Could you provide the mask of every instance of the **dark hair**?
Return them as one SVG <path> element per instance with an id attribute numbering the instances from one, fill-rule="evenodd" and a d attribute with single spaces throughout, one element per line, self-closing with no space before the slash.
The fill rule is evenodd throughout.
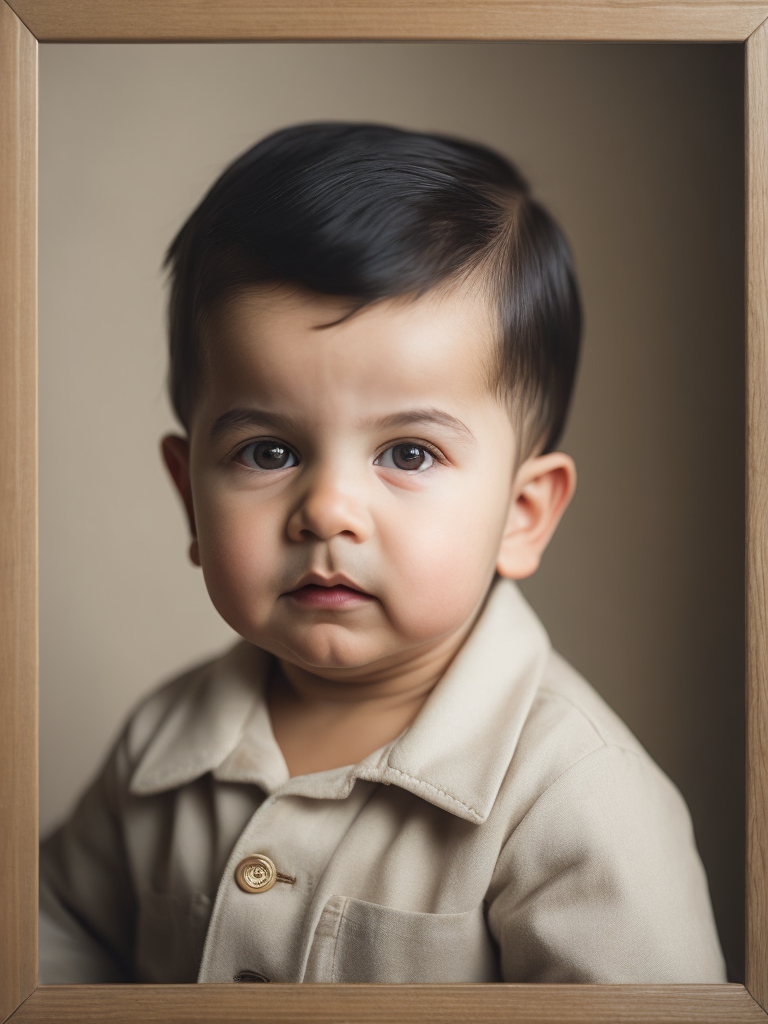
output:
<path id="1" fill-rule="evenodd" d="M 498 310 L 499 348 L 490 383 L 499 394 L 514 398 L 526 420 L 527 448 L 552 451 L 562 432 L 573 385 L 581 326 L 580 301 L 568 245 L 554 220 L 530 195 L 528 185 L 511 163 L 486 147 L 446 136 L 413 132 L 384 125 L 326 122 L 299 125 L 272 133 L 235 160 L 216 181 L 174 239 L 165 258 L 172 280 L 169 314 L 170 369 L 169 388 L 175 413 L 188 428 L 204 361 L 203 335 L 216 301 L 238 287 L 265 282 L 288 282 L 317 293 L 349 298 L 358 309 L 383 298 L 423 294 L 434 287 L 478 273 L 478 283 L 487 289 Z"/>

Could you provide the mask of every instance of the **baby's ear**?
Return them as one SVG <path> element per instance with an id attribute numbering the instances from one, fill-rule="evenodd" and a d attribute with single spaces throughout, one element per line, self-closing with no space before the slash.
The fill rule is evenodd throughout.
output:
<path id="1" fill-rule="evenodd" d="M 571 457 L 560 451 L 528 459 L 520 466 L 514 482 L 508 517 L 497 560 L 496 569 L 501 576 L 513 579 L 521 579 L 531 576 L 539 566 L 541 558 L 575 490 L 576 484 L 576 469 Z"/>
<path id="2" fill-rule="evenodd" d="M 161 441 L 161 453 L 166 466 L 185 507 L 192 539 L 189 552 L 190 558 L 195 565 L 200 566 L 199 551 L 196 530 L 189 471 L 189 442 L 187 438 L 175 435 L 167 435 Z"/>

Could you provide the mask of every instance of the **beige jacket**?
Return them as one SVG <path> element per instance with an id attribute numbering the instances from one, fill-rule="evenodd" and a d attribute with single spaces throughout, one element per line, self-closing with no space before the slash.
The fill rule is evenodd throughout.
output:
<path id="1" fill-rule="evenodd" d="M 722 982 L 726 978 L 704 874 L 681 795 L 597 693 L 550 646 L 545 630 L 514 584 L 498 579 L 472 634 L 408 730 L 356 765 L 291 779 L 271 729 L 262 689 L 271 656 L 245 643 L 171 682 L 147 698 L 134 713 L 97 779 L 68 822 L 42 846 L 41 981 L 272 982 Z M 255 891 L 244 891 L 236 880 L 237 866 L 255 853 L 268 857 L 246 876 Z"/>

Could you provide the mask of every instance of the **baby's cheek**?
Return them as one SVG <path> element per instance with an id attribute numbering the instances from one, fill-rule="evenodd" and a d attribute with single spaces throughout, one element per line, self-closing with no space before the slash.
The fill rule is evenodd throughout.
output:
<path id="1" fill-rule="evenodd" d="M 220 614 L 240 633 L 250 619 L 259 617 L 261 592 L 265 580 L 272 578 L 274 567 L 270 555 L 274 548 L 263 536 L 263 531 L 254 527 L 252 520 L 230 514 L 214 516 L 200 523 L 200 555 L 206 584 L 210 597 Z"/>
<path id="2" fill-rule="evenodd" d="M 230 626 L 243 636 L 247 633 L 249 621 L 256 610 L 253 602 L 248 600 L 247 590 L 242 563 L 238 564 L 216 557 L 216 552 L 209 548 L 207 553 L 201 560 L 207 590 L 214 607 Z"/>
<path id="3" fill-rule="evenodd" d="M 462 528 L 447 530 L 432 529 L 400 564 L 396 585 L 402 614 L 396 614 L 400 628 L 415 639 L 440 636 L 463 625 L 479 606 L 493 578 L 498 544 L 487 529 L 481 533 L 466 522 Z"/>

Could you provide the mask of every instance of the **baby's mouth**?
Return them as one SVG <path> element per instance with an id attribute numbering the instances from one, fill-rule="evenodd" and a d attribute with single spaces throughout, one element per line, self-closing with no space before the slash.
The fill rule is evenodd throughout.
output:
<path id="1" fill-rule="evenodd" d="M 337 583 L 333 585 L 309 582 L 287 593 L 287 597 L 296 603 L 305 607 L 338 609 L 353 607 L 372 601 L 373 597 L 350 585 L 342 583 Z"/>

